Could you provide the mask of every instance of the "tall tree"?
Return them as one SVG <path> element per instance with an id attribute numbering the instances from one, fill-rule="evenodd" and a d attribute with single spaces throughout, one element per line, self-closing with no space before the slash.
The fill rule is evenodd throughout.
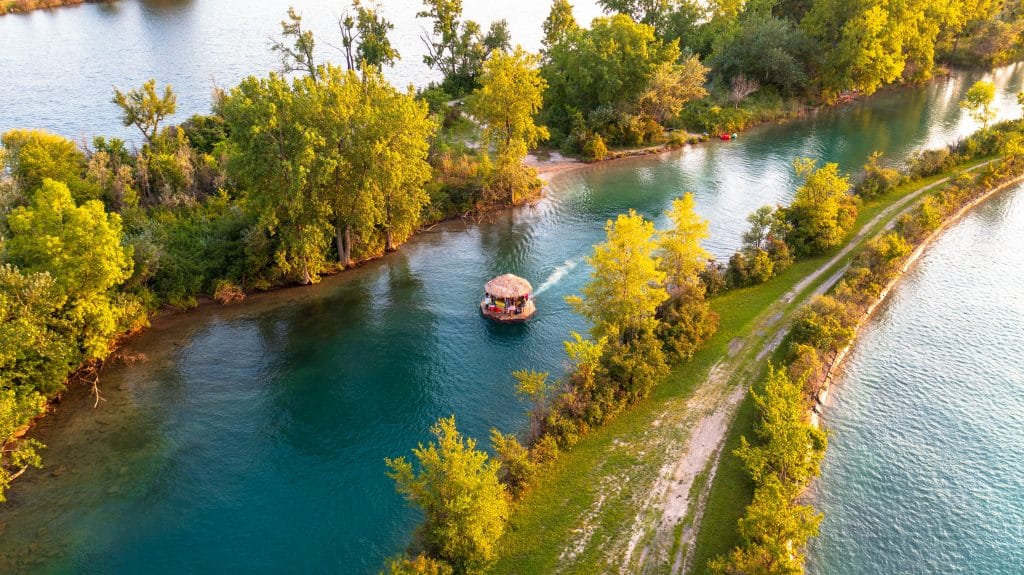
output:
<path id="1" fill-rule="evenodd" d="M 503 20 L 492 23 L 485 35 L 478 23 L 469 20 L 462 21 L 462 0 L 423 0 L 427 9 L 418 13 L 416 17 L 433 19 L 433 34 L 420 37 L 427 51 L 423 60 L 428 66 L 441 72 L 444 76 L 443 87 L 455 96 L 461 96 L 471 91 L 476 87 L 481 68 L 488 54 L 497 49 L 509 50 L 510 44 L 507 22 Z"/>
<path id="2" fill-rule="evenodd" d="M 593 323 L 591 332 L 595 339 L 606 337 L 621 341 L 635 336 L 638 332 L 652 329 L 657 307 L 668 298 L 663 286 L 666 275 L 656 254 L 658 247 L 653 223 L 646 220 L 631 209 L 628 214 L 620 214 L 617 219 L 606 223 L 607 241 L 594 247 L 594 253 L 585 260 L 593 268 L 590 281 L 583 287 L 583 297 L 571 296 L 566 299 L 574 309 Z"/>
<path id="3" fill-rule="evenodd" d="M 140 130 L 148 143 L 152 144 L 159 132 L 159 125 L 166 117 L 174 114 L 176 110 L 176 97 L 170 85 L 165 85 L 162 97 L 156 93 L 155 79 L 150 79 L 144 83 L 141 89 L 132 89 L 127 92 L 122 92 L 115 87 L 115 94 L 112 102 L 122 109 L 122 122 L 127 127 L 134 126 Z"/>
<path id="4" fill-rule="evenodd" d="M 221 108 L 230 133 L 229 145 L 231 153 L 228 170 L 247 192 L 251 207 L 257 215 L 260 228 L 276 239 L 275 259 L 278 267 L 286 276 L 298 275 L 303 283 L 315 282 L 324 264 L 330 211 L 323 189 L 329 168 L 317 157 L 325 142 L 323 136 L 311 128 L 310 116 L 318 111 L 304 94 L 308 94 L 313 80 L 296 79 L 293 84 L 278 74 L 272 73 L 266 78 L 247 77 L 227 95 Z"/>
<path id="5" fill-rule="evenodd" d="M 315 80 L 318 73 L 315 58 L 315 40 L 312 32 L 302 28 L 302 17 L 293 6 L 289 6 L 287 14 L 287 20 L 281 21 L 281 39 L 272 40 L 271 50 L 280 53 L 283 73 L 288 73 L 299 71 L 305 72 Z"/>
<path id="6" fill-rule="evenodd" d="M 666 273 L 666 283 L 670 292 L 686 286 L 691 286 L 699 282 L 699 274 L 705 267 L 710 254 L 701 246 L 701 242 L 709 237 L 708 222 L 696 213 L 694 199 L 692 193 L 686 193 L 683 197 L 673 200 L 671 208 L 666 214 L 671 222 L 669 228 L 661 232 L 658 236 L 661 259 L 661 269 Z"/>
<path id="7" fill-rule="evenodd" d="M 493 193 L 509 204 L 514 204 L 526 193 L 535 191 L 540 185 L 535 170 L 524 165 L 523 161 L 530 149 L 549 137 L 546 127 L 537 125 L 534 120 L 543 103 L 543 93 L 547 84 L 538 71 L 538 58 L 518 47 L 511 54 L 497 49 L 484 65 L 479 88 L 470 95 L 467 102 L 469 112 L 482 126 L 481 144 L 485 153 L 494 152 L 496 169 L 488 186 Z"/>
<path id="8" fill-rule="evenodd" d="M 451 564 L 457 574 L 481 574 L 497 557 L 496 543 L 504 531 L 509 512 L 508 496 L 498 477 L 499 463 L 489 459 L 487 453 L 477 449 L 473 439 L 463 437 L 457 430 L 454 417 L 440 419 L 431 429 L 436 441 L 412 450 L 420 466 L 418 471 L 403 457 L 386 460 L 390 476 L 396 483 L 398 491 L 425 513 L 425 522 L 420 532 L 422 541 L 430 554 Z"/>
<path id="9" fill-rule="evenodd" d="M 122 245 L 122 229 L 120 215 L 105 212 L 102 202 L 94 200 L 76 205 L 66 184 L 47 179 L 33 196 L 29 206 L 17 208 L 7 217 L 11 235 L 5 246 L 8 260 L 27 274 L 45 272 L 53 276 L 55 288 L 66 300 L 64 315 L 75 328 L 83 359 L 102 359 L 106 357 L 117 334 L 124 311 L 111 299 L 111 290 L 129 278 L 132 271 L 132 249 Z"/>
<path id="10" fill-rule="evenodd" d="M 380 70 L 385 66 L 392 66 L 401 57 L 389 40 L 388 34 L 395 26 L 380 14 L 380 7 L 375 4 L 365 6 L 358 0 L 353 0 L 352 8 L 355 13 L 347 12 L 340 17 L 338 23 L 342 37 L 348 70 L 361 69 L 366 65 Z"/>
<path id="11" fill-rule="evenodd" d="M 544 37 L 542 41 L 545 51 L 558 44 L 564 41 L 569 34 L 579 29 L 579 27 L 573 14 L 573 6 L 566 0 L 554 0 L 551 8 L 549 14 L 542 25 L 542 29 L 544 33 Z"/>

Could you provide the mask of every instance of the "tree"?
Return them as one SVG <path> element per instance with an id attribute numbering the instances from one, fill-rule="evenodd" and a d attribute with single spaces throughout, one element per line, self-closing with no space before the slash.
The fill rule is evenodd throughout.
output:
<path id="1" fill-rule="evenodd" d="M 509 512 L 508 496 L 498 477 L 500 466 L 498 462 L 490 460 L 485 452 L 476 449 L 476 441 L 464 437 L 457 431 L 454 417 L 440 419 L 431 429 L 436 441 L 412 450 L 420 466 L 418 471 L 403 457 L 386 460 L 389 475 L 396 483 L 398 491 L 425 513 L 425 522 L 418 533 L 429 554 L 451 564 L 457 574 L 482 573 L 497 557 L 496 543 L 504 531 Z"/>
<path id="2" fill-rule="evenodd" d="M 123 245 L 121 221 L 119 214 L 105 212 L 102 202 L 90 200 L 77 207 L 66 184 L 47 179 L 32 197 L 30 205 L 13 210 L 7 220 L 12 235 L 5 245 L 8 260 L 27 274 L 48 273 L 53 277 L 55 289 L 67 302 L 62 313 L 73 326 L 83 359 L 105 359 L 127 311 L 112 301 L 111 290 L 129 278 L 132 271 L 132 249 Z"/>
<path id="3" fill-rule="evenodd" d="M 416 17 L 433 19 L 433 35 L 421 37 L 427 52 L 423 59 L 428 66 L 441 72 L 444 77 L 443 87 L 452 94 L 458 97 L 475 89 L 481 67 L 488 54 L 497 49 L 509 50 L 509 36 L 507 23 L 503 20 L 492 23 L 487 33 L 483 33 L 479 24 L 473 21 L 462 21 L 462 0 L 423 0 L 427 9 L 418 13 Z"/>
<path id="4" fill-rule="evenodd" d="M 272 40 L 271 50 L 280 53 L 282 69 L 285 74 L 297 71 L 305 72 L 316 81 L 318 73 L 314 57 L 315 47 L 315 41 L 312 31 L 302 29 L 302 18 L 292 5 L 288 7 L 287 20 L 281 21 L 282 35 L 281 40 Z M 291 45 L 284 43 L 290 41 Z"/>
<path id="5" fill-rule="evenodd" d="M 742 74 L 738 74 L 730 80 L 730 86 L 729 99 L 734 103 L 734 108 L 738 108 L 739 103 L 748 96 L 760 89 L 760 84 L 755 80 L 748 78 Z"/>
<path id="6" fill-rule="evenodd" d="M 708 70 L 695 55 L 680 63 L 664 62 L 657 67 L 650 79 L 647 89 L 639 96 L 637 110 L 642 116 L 653 119 L 657 123 L 662 124 L 678 116 L 686 102 L 702 98 L 708 94 L 704 86 Z"/>
<path id="7" fill-rule="evenodd" d="M 422 554 L 420 554 L 413 558 L 403 557 L 394 558 L 388 561 L 387 568 L 388 569 L 380 575 L 453 575 L 452 567 L 443 561 L 431 558 Z"/>
<path id="8" fill-rule="evenodd" d="M 802 551 L 808 540 L 817 535 L 822 516 L 815 513 L 811 506 L 794 503 L 791 491 L 774 478 L 770 478 L 755 490 L 753 500 L 738 523 L 741 544 L 726 556 L 717 558 L 708 565 L 712 573 L 723 575 L 794 575 L 803 573 L 804 556 Z"/>
<path id="9" fill-rule="evenodd" d="M 298 275 L 305 284 L 315 281 L 324 264 L 328 237 L 330 210 L 324 191 L 327 170 L 334 165 L 325 166 L 318 157 L 326 142 L 321 134 L 310 128 L 309 116 L 317 111 L 303 92 L 311 87 L 297 78 L 293 84 L 280 75 L 272 73 L 266 78 L 259 79 L 251 76 L 232 89 L 222 105 L 222 113 L 230 131 L 228 171 L 246 190 L 251 208 L 258 218 L 257 228 L 275 239 L 275 260 L 278 268 L 287 276 Z"/>
<path id="10" fill-rule="evenodd" d="M 785 217 L 791 228 L 787 235 L 786 242 L 797 256 L 807 256 L 820 254 L 839 245 L 852 226 L 857 214 L 856 201 L 849 194 L 850 185 L 847 177 L 839 173 L 837 164 L 830 163 L 816 170 L 813 159 L 797 159 L 794 163 L 797 175 L 804 178 L 804 183 L 796 192 L 793 202 L 785 211 Z"/>
<path id="11" fill-rule="evenodd" d="M 718 43 L 706 62 L 720 76 L 730 80 L 730 88 L 737 77 L 744 78 L 737 86 L 745 89 L 730 93 L 735 104 L 737 96 L 758 84 L 777 87 L 783 94 L 797 94 L 803 92 L 808 84 L 807 68 L 812 52 L 809 41 L 805 33 L 790 20 L 752 14 L 741 19 L 735 36 L 724 42 Z"/>
<path id="12" fill-rule="evenodd" d="M 140 130 L 148 143 L 152 144 L 159 132 L 159 125 L 166 117 L 174 114 L 176 110 L 176 97 L 170 85 L 165 85 L 163 95 L 159 96 L 156 91 L 155 79 L 150 79 L 144 83 L 141 89 L 132 89 L 127 92 L 122 92 L 115 87 L 112 102 L 122 109 L 122 121 L 125 127 L 134 126 Z"/>
<path id="13" fill-rule="evenodd" d="M 996 113 L 992 106 L 995 95 L 995 85 L 991 82 L 981 80 L 972 85 L 965 95 L 964 99 L 959 102 L 960 109 L 967 110 L 972 119 L 982 124 L 984 129 L 987 129 L 989 123 L 995 119 Z"/>
<path id="14" fill-rule="evenodd" d="M 695 203 L 692 193 L 686 193 L 683 197 L 675 199 L 666 215 L 671 223 L 670 227 L 660 233 L 658 238 L 661 268 L 665 272 L 667 288 L 670 293 L 686 286 L 696 286 L 699 281 L 699 272 L 703 270 L 710 255 L 700 244 L 709 237 L 708 221 L 700 217 L 695 210 Z"/>
<path id="15" fill-rule="evenodd" d="M 479 88 L 468 97 L 468 110 L 483 128 L 480 141 L 485 154 L 493 150 L 496 157 L 496 171 L 489 184 L 506 203 L 513 204 L 526 192 L 533 192 L 540 187 L 535 170 L 522 164 L 529 150 L 549 137 L 546 127 L 535 124 L 535 117 L 541 108 L 546 85 L 537 68 L 538 58 L 517 47 L 513 53 L 496 50 L 484 65 Z"/>
<path id="16" fill-rule="evenodd" d="M 784 486 L 803 486 L 818 474 L 826 443 L 825 433 L 809 423 L 802 384 L 791 380 L 785 370 L 771 368 L 761 391 L 753 390 L 752 395 L 758 409 L 759 419 L 755 429 L 759 442 L 754 446 L 744 437 L 735 453 L 746 465 L 752 479 L 759 485 L 764 484 L 769 475 L 774 476 Z"/>
<path id="17" fill-rule="evenodd" d="M 77 201 L 84 201 L 98 198 L 100 194 L 100 187 L 86 176 L 87 157 L 72 141 L 57 135 L 41 130 L 31 130 L 13 129 L 0 136 L 0 142 L 6 150 L 4 157 L 6 166 L 14 178 L 21 196 L 26 198 L 42 185 L 43 181 L 47 178 L 62 182 L 69 188 Z"/>
<path id="18" fill-rule="evenodd" d="M 542 74 L 550 87 L 545 93 L 545 117 L 550 125 L 566 136 L 579 128 L 578 122 L 606 137 L 612 133 L 608 128 L 634 115 L 642 114 L 655 121 L 669 115 L 688 99 L 703 95 L 703 67 L 693 58 L 679 64 L 680 52 L 677 42 L 666 42 L 658 38 L 651 26 L 635 22 L 628 16 L 619 14 L 608 18 L 596 18 L 589 29 L 570 29 L 560 42 L 548 48 Z"/>
<path id="19" fill-rule="evenodd" d="M 566 0 L 554 0 L 549 14 L 542 25 L 544 36 L 542 41 L 545 51 L 562 42 L 572 33 L 580 29 L 573 14 L 573 6 Z"/>
<path id="20" fill-rule="evenodd" d="M 394 29 L 394 25 L 379 14 L 380 10 L 377 5 L 363 6 L 359 0 L 353 0 L 352 8 L 355 12 L 354 16 L 350 13 L 343 14 L 339 19 L 338 24 L 342 37 L 348 70 L 360 69 L 364 66 L 370 66 L 376 69 L 381 69 L 385 66 L 393 66 L 396 60 L 401 59 L 398 51 L 392 46 L 387 34 Z"/>
<path id="21" fill-rule="evenodd" d="M 892 13 L 882 0 L 858 0 L 851 2 L 840 0 L 818 0 L 800 24 L 818 46 L 830 46 L 830 49 L 819 50 L 818 83 L 827 96 L 834 97 L 843 90 L 858 90 L 870 95 L 881 86 L 900 78 L 906 62 L 903 43 L 904 34 L 894 32 L 902 26 L 897 14 Z"/>
<path id="22" fill-rule="evenodd" d="M 666 276 L 656 252 L 659 246 L 655 238 L 654 225 L 631 209 L 628 214 L 620 214 L 613 223 L 610 219 L 605 226 L 607 241 L 594 247 L 594 253 L 585 260 L 593 268 L 590 281 L 583 287 L 583 297 L 571 296 L 566 299 L 575 310 L 593 323 L 591 331 L 594 338 L 609 336 L 609 340 L 627 341 L 652 326 L 657 308 L 668 296 L 663 286 Z"/>

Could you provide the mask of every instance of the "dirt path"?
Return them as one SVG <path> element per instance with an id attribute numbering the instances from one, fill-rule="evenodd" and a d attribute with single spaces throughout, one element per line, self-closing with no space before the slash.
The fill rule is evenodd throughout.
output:
<path id="1" fill-rule="evenodd" d="M 944 178 L 911 192 L 882 211 L 865 224 L 843 249 L 804 278 L 768 309 L 746 339 L 730 344 L 729 354 L 712 369 L 705 384 L 701 386 L 682 408 L 691 417 L 681 418 L 676 425 L 685 426 L 685 440 L 672 442 L 663 467 L 635 517 L 619 567 L 621 573 L 661 573 L 667 571 L 673 575 L 689 571 L 697 532 L 728 430 L 736 410 L 746 394 L 749 383 L 763 367 L 765 359 L 780 345 L 788 331 L 793 313 L 812 298 L 824 293 L 840 280 L 848 265 L 839 265 L 869 235 L 890 227 L 923 194 L 950 180 Z M 833 273 L 808 293 L 804 292 L 833 268 Z M 668 410 L 659 421 L 672 418 Z M 975 170 L 991 162 L 986 162 L 970 169 Z"/>

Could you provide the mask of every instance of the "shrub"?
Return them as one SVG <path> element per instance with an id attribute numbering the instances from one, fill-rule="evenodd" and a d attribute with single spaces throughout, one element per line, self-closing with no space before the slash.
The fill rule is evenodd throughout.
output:
<path id="1" fill-rule="evenodd" d="M 608 150 L 603 138 L 600 134 L 594 133 L 587 137 L 583 144 L 582 149 L 583 158 L 588 161 L 601 161 L 607 156 Z"/>

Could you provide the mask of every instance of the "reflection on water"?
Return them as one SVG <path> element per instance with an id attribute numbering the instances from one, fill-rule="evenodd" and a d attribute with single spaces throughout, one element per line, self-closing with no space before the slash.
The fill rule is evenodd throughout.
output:
<path id="1" fill-rule="evenodd" d="M 812 543 L 809 555 L 811 573 L 956 573 L 1021 574 L 1024 563 L 1024 377 L 1020 362 L 1024 349 L 1024 185 L 982 205 L 943 236 L 899 286 L 860 338 L 825 415 L 831 441 L 814 499 L 825 514 L 820 537 Z"/>

